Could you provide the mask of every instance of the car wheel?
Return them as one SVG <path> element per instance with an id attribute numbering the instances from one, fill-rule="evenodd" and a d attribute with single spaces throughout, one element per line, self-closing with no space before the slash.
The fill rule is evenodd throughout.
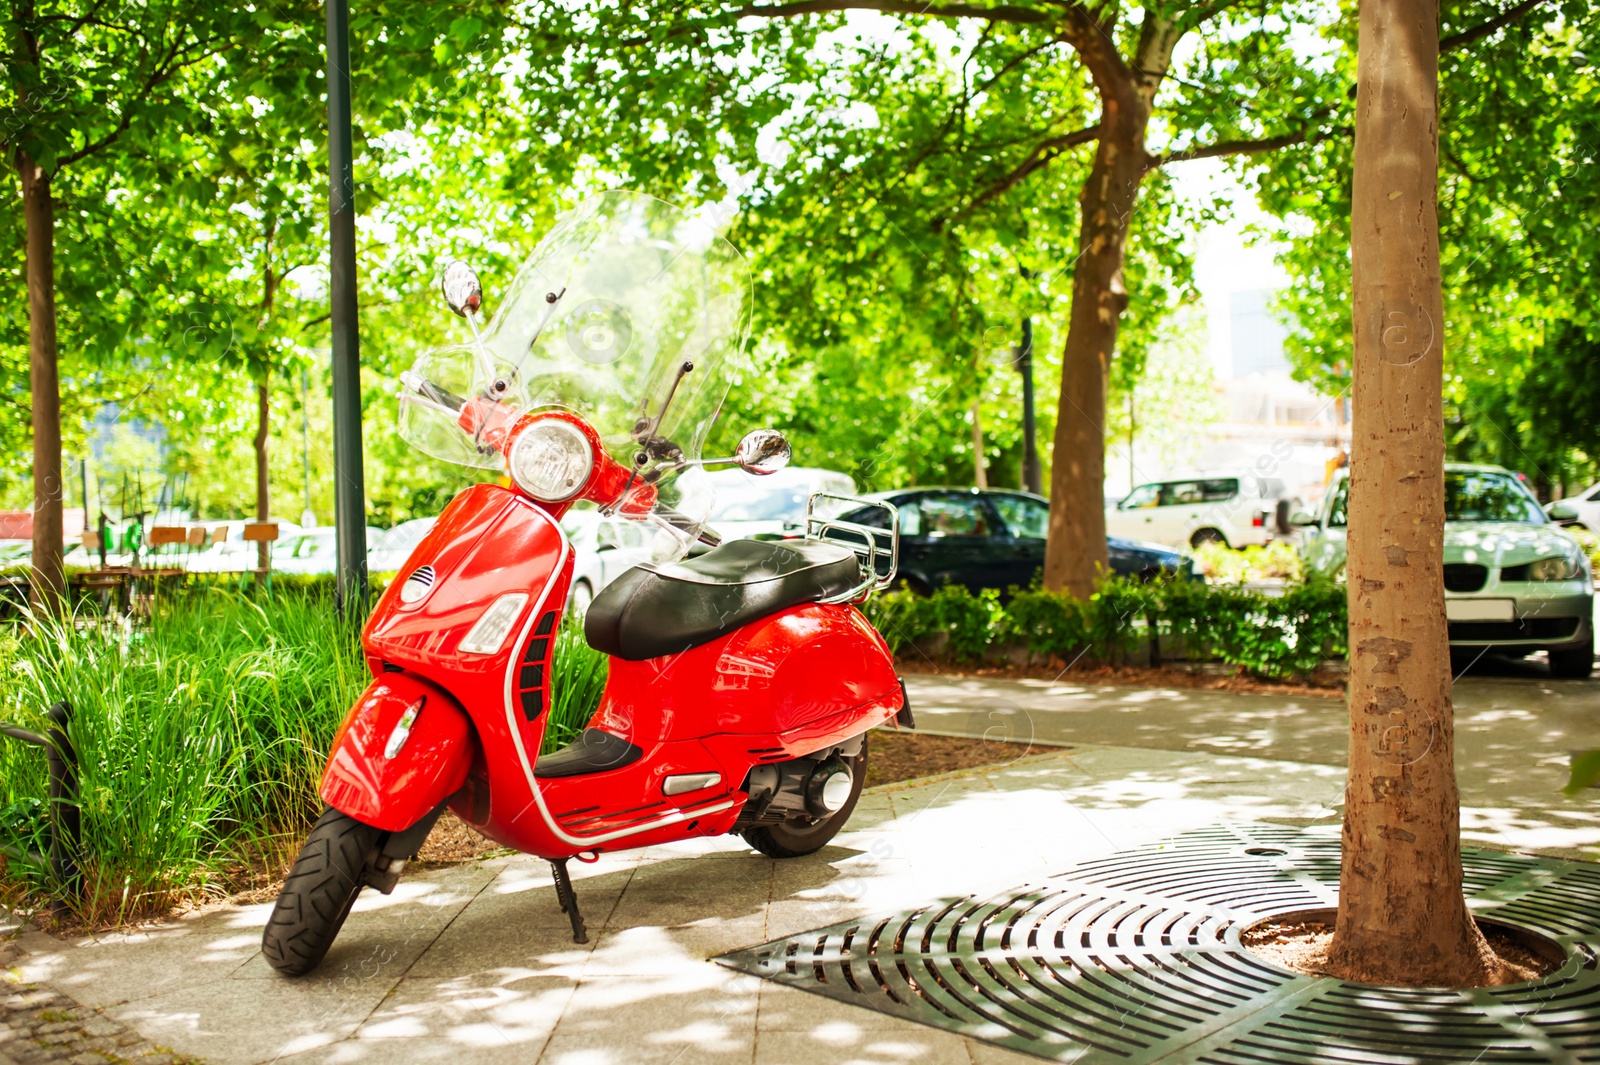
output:
<path id="1" fill-rule="evenodd" d="M 1593 673 L 1594 659 L 1593 636 L 1583 645 L 1572 649 L 1547 651 L 1551 676 L 1564 679 L 1582 679 L 1590 677 Z"/>
<path id="2" fill-rule="evenodd" d="M 1220 531 L 1212 528 L 1203 528 L 1196 531 L 1190 538 L 1191 547 L 1198 548 L 1206 544 L 1214 543 L 1227 546 L 1226 539 Z"/>
<path id="3" fill-rule="evenodd" d="M 569 595 L 567 606 L 567 613 L 569 617 L 579 621 L 584 619 L 595 595 L 587 579 L 575 582 Z"/>

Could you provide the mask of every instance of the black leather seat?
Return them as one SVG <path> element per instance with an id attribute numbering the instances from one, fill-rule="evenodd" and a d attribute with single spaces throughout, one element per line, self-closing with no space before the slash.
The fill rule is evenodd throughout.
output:
<path id="1" fill-rule="evenodd" d="M 769 541 L 737 540 L 678 563 L 640 565 L 624 573 L 594 598 L 585 621 L 585 636 L 591 647 L 624 660 L 640 660 L 681 652 L 735 630 L 752 621 L 798 604 L 816 601 L 847 592 L 862 580 L 856 554 L 847 547 L 820 541 Z"/>

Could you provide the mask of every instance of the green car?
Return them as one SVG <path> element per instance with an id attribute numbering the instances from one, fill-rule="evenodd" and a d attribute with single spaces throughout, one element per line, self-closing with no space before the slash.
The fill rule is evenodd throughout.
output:
<path id="1" fill-rule="evenodd" d="M 1554 524 L 1516 474 L 1499 467 L 1451 463 L 1445 466 L 1444 584 L 1451 648 L 1491 649 L 1516 656 L 1546 650 L 1552 675 L 1567 678 L 1590 677 L 1594 661 L 1593 578 L 1588 560 L 1576 539 Z M 1300 548 L 1310 570 L 1342 577 L 1346 561 L 1347 471 L 1340 471 L 1327 489 L 1319 513 L 1298 512 L 1290 521 L 1304 530 Z"/>

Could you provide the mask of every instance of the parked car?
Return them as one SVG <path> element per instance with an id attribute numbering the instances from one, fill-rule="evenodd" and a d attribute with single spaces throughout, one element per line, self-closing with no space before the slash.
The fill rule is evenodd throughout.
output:
<path id="1" fill-rule="evenodd" d="M 375 541 L 369 550 L 368 567 L 370 573 L 396 573 L 437 521 L 436 516 L 411 520 L 395 525 Z"/>
<path id="2" fill-rule="evenodd" d="M 1600 532 L 1600 483 L 1596 483 L 1577 495 L 1553 501 L 1545 506 L 1546 513 L 1556 523 L 1568 528 L 1574 528 Z"/>
<path id="3" fill-rule="evenodd" d="M 1288 520 L 1293 506 L 1280 479 L 1249 474 L 1205 474 L 1142 484 L 1106 511 L 1106 529 L 1111 535 L 1153 542 L 1175 547 L 1197 547 L 1210 541 L 1238 549 L 1249 545 L 1262 546 L 1275 537 L 1290 535 L 1293 529 Z"/>
<path id="4" fill-rule="evenodd" d="M 945 585 L 960 584 L 972 591 L 1030 586 L 1043 568 L 1048 521 L 1048 500 L 1020 491 L 949 488 L 920 488 L 872 494 L 864 498 L 891 502 L 900 512 L 900 576 L 913 591 L 923 595 Z M 1192 557 L 1156 544 L 1138 543 L 1118 537 L 1106 538 L 1111 570 L 1118 575 L 1149 579 L 1164 573 L 1196 580 Z M 873 527 L 887 527 L 887 517 L 882 510 L 865 508 L 845 513 L 841 519 Z"/>
<path id="5" fill-rule="evenodd" d="M 275 543 L 272 552 L 272 569 L 278 573 L 313 575 L 324 575 L 337 573 L 337 552 L 336 529 L 330 525 L 305 530 Z M 385 530 L 374 527 L 366 527 L 366 538 L 369 554 L 373 546 L 383 537 Z"/>
<path id="6" fill-rule="evenodd" d="M 1554 525 L 1516 474 L 1495 466 L 1447 464 L 1445 470 L 1444 576 L 1449 637 L 1452 648 L 1488 648 L 1517 655 L 1545 650 L 1553 676 L 1587 678 L 1594 668 L 1593 579 L 1589 563 L 1577 539 Z M 1343 574 L 1346 562 L 1346 515 L 1349 485 L 1348 474 L 1341 470 L 1329 487 L 1319 514 L 1297 513 L 1292 520 L 1308 531 L 1301 547 L 1309 569 L 1326 574 Z"/>
<path id="7" fill-rule="evenodd" d="M 650 539 L 653 531 L 643 523 L 623 518 L 605 517 L 594 509 L 572 509 L 562 519 L 562 525 L 575 552 L 574 574 L 568 595 L 568 614 L 574 617 L 582 617 L 596 594 L 628 569 L 651 558 Z"/>
<path id="8" fill-rule="evenodd" d="M 845 474 L 823 469 L 790 467 L 765 475 L 754 475 L 737 468 L 708 473 L 707 477 L 714 490 L 715 498 L 709 521 L 713 529 L 726 540 L 743 539 L 765 539 L 802 536 L 808 498 L 817 491 L 851 496 L 855 491 L 854 481 Z M 838 513 L 839 507 L 835 507 L 826 512 Z"/>

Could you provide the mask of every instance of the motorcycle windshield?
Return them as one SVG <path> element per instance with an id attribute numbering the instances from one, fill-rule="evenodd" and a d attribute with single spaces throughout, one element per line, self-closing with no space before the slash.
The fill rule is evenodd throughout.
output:
<path id="1" fill-rule="evenodd" d="M 411 373 L 461 397 L 493 395 L 517 412 L 563 407 L 580 415 L 597 430 L 609 455 L 628 468 L 658 472 L 659 508 L 675 511 L 672 543 L 657 546 L 657 558 L 686 552 L 685 536 L 707 520 L 712 504 L 710 485 L 696 466 L 664 473 L 679 462 L 697 461 L 728 389 L 731 366 L 741 349 L 748 329 L 751 279 L 742 256 L 705 220 L 644 194 L 612 191 L 592 197 L 561 217 L 519 270 L 477 342 L 429 352 L 419 359 Z M 503 458 L 461 428 L 451 410 L 402 389 L 401 436 L 422 451 L 450 462 L 503 470 Z"/>

